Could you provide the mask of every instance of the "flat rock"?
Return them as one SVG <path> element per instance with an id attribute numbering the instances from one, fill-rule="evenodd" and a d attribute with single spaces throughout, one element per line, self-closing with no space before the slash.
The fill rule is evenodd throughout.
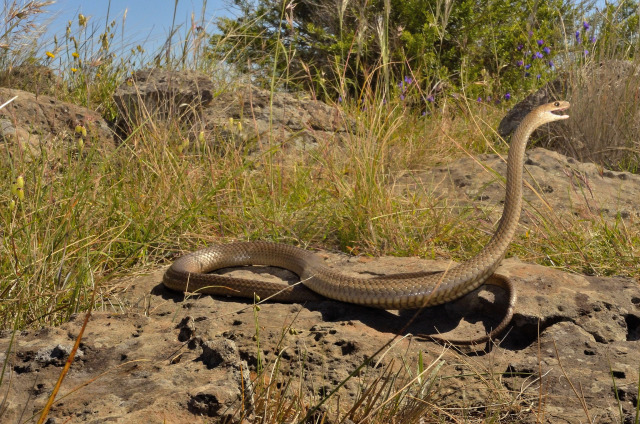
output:
<path id="1" fill-rule="evenodd" d="M 62 387 L 60 401 L 55 404 L 50 416 L 64 420 L 73 417 L 74 422 L 106 421 L 138 423 L 160 420 L 171 422 L 206 422 L 228 418 L 253 420 L 255 373 L 259 367 L 278 365 L 278 371 L 313 399 L 333 388 L 396 334 L 434 334 L 437 330 L 455 338 L 479 336 L 500 321 L 505 294 L 493 287 L 482 288 L 455 302 L 423 311 L 419 318 L 406 327 L 414 311 L 381 311 L 329 300 L 299 304 L 265 303 L 255 314 L 251 303 L 243 299 L 185 296 L 165 289 L 161 283 L 162 269 L 152 274 L 121 282 L 121 306 L 129 313 L 95 313 L 86 331 L 77 357 Z M 585 423 L 587 412 L 594 423 L 620 422 L 619 406 L 625 418 L 633 416 L 637 403 L 638 381 L 637 355 L 640 350 L 640 285 L 629 278 L 605 278 L 574 275 L 509 259 L 497 271 L 513 278 L 520 296 L 512 324 L 499 344 L 471 349 L 445 349 L 420 336 L 398 339 L 339 391 L 341 406 L 354 401 L 362 383 L 370 380 L 387 365 L 415 362 L 420 351 L 427 363 L 442 361 L 431 397 L 441 407 L 481 407 L 493 402 L 510 404 L 509 414 L 518 422 Z M 28 417 L 42 407 L 63 365 L 59 353 L 64 354 L 78 333 L 82 316 L 60 327 L 16 333 L 5 377 L 12 376 L 4 418 L 13 423 L 22 412 Z M 327 263 L 350 274 L 367 275 L 445 269 L 453 264 L 412 258 L 364 258 L 322 253 Z M 296 280 L 271 267 L 251 267 L 238 270 L 244 274 L 256 269 L 255 280 L 267 274 L 285 281 Z M 0 351 L 6 352 L 11 336 L 7 331 L 0 337 Z M 329 402 L 327 408 L 337 408 L 336 402 Z"/>

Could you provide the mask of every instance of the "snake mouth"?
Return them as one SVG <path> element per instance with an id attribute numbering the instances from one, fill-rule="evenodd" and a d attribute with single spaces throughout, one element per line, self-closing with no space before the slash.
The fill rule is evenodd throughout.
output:
<path id="1" fill-rule="evenodd" d="M 569 115 L 565 113 L 568 108 L 569 107 L 565 107 L 563 108 L 555 109 L 551 111 L 552 114 L 565 119 L 569 117 Z"/>

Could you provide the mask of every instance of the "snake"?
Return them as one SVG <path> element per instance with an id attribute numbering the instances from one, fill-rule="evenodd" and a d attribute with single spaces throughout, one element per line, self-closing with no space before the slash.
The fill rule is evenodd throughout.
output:
<path id="1" fill-rule="evenodd" d="M 479 344 L 490 340 L 503 331 L 511 321 L 518 295 L 510 278 L 495 272 L 503 259 L 517 229 L 522 208 L 523 177 L 526 146 L 534 130 L 544 124 L 569 118 L 564 112 L 571 105 L 566 101 L 555 101 L 535 108 L 525 116 L 512 136 L 507 159 L 506 190 L 503 211 L 496 230 L 490 240 L 475 256 L 444 271 L 424 271 L 368 277 L 347 275 L 325 264 L 323 259 L 313 252 L 287 244 L 259 241 L 220 243 L 181 256 L 172 263 L 163 276 L 163 286 L 174 291 L 253 298 L 267 298 L 271 301 L 301 303 L 329 299 L 383 309 L 411 309 L 436 306 L 458 299 L 485 284 L 497 286 L 507 291 L 509 301 L 504 317 L 497 327 L 487 334 L 473 340 L 456 340 L 430 336 L 432 340 L 459 345 Z M 274 266 L 286 269 L 298 275 L 302 284 L 294 284 L 260 281 L 210 273 L 221 268 L 246 266 L 250 265 Z"/>

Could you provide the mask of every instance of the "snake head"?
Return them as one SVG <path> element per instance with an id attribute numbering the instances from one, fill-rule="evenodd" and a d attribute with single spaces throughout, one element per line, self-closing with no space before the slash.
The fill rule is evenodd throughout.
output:
<path id="1" fill-rule="evenodd" d="M 569 118 L 569 115 L 561 113 L 570 107 L 570 103 L 566 101 L 556 101 L 554 102 L 545 104 L 538 107 L 532 111 L 538 118 L 540 120 L 546 123 Z"/>

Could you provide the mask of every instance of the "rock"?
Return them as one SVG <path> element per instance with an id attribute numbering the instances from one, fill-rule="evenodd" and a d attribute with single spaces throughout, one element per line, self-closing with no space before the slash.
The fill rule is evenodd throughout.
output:
<path id="1" fill-rule="evenodd" d="M 203 148 L 199 144 L 203 139 L 211 148 L 243 148 L 249 145 L 251 151 L 267 149 L 272 143 L 303 149 L 313 146 L 320 140 L 334 139 L 345 133 L 344 119 L 337 110 L 321 102 L 307 99 L 302 100 L 289 93 L 279 92 L 274 93 L 251 86 L 240 86 L 231 91 L 215 90 L 209 77 L 197 71 L 146 70 L 137 72 L 128 80 L 119 86 L 113 97 L 125 121 L 119 125 L 125 132 L 123 137 L 150 117 L 154 123 L 173 119 L 188 131 L 193 148 Z"/>
<path id="2" fill-rule="evenodd" d="M 269 370 L 259 377 L 276 382 L 268 391 L 270 398 L 290 384 L 307 399 L 321 399 L 398 332 L 405 334 L 432 334 L 438 330 L 458 339 L 482 334 L 501 319 L 505 295 L 495 287 L 482 288 L 455 302 L 426 310 L 406 328 L 415 311 L 382 311 L 328 300 L 303 304 L 266 303 L 254 314 L 251 300 L 191 295 L 186 308 L 184 297 L 161 286 L 162 269 L 149 276 L 138 277 L 119 303 L 133 312 L 125 314 L 94 313 L 81 344 L 84 355 L 75 361 L 65 381 L 61 395 L 90 381 L 55 405 L 50 416 L 61 420 L 73 414 L 75 422 L 118 420 L 135 423 L 161 419 L 172 422 L 202 422 L 251 419 L 255 405 L 264 402 L 265 391 L 253 392 L 260 367 Z M 488 353 L 481 347 L 468 351 L 475 356 L 466 356 L 419 338 L 398 338 L 360 371 L 357 379 L 348 380 L 338 392 L 341 406 L 356 401 L 363 388 L 389 367 L 400 373 L 407 364 L 415 364 L 420 351 L 425 362 L 439 369 L 429 393 L 441 405 L 453 408 L 485 407 L 491 403 L 510 405 L 518 422 L 533 423 L 541 416 L 528 413 L 533 398 L 535 413 L 541 408 L 545 422 L 587 422 L 580 398 L 584 396 L 588 413 L 595 422 L 619 422 L 619 407 L 625 415 L 634 414 L 638 390 L 637 353 L 640 349 L 640 286 L 633 279 L 579 276 L 507 259 L 497 271 L 512 278 L 520 295 L 509 331 Z M 8 405 L 3 419 L 12 422 L 22 413 L 33 414 L 42 406 L 55 383 L 60 369 L 37 360 L 38 354 L 59 345 L 70 346 L 83 320 L 81 316 L 61 327 L 16 334 L 7 363 L 13 374 L 7 397 Z M 327 264 L 353 276 L 446 269 L 451 263 L 398 257 L 360 258 L 324 252 Z M 278 274 L 269 267 L 256 267 L 255 279 Z M 12 335 L 8 331 L 0 334 L 0 352 L 6 352 Z M 324 406 L 335 416 L 336 397 Z M 151 293 L 150 306 L 140 301 Z M 242 267 L 242 274 L 255 268 Z M 186 341 L 183 329 L 189 328 Z"/>
<path id="3" fill-rule="evenodd" d="M 196 117 L 203 107 L 210 103 L 214 96 L 214 88 L 211 79 L 203 73 L 189 70 L 171 71 L 160 69 L 138 70 L 115 90 L 113 98 L 122 116 L 120 125 L 128 133 L 134 128 L 136 128 L 150 118 L 154 122 L 162 122 L 177 115 L 182 122 L 193 122 Z"/>
<path id="4" fill-rule="evenodd" d="M 339 139 L 346 134 L 345 119 L 338 110 L 319 101 L 307 99 L 302 100 L 289 93 L 277 92 L 272 95 L 269 91 L 250 86 L 243 86 L 235 91 L 223 93 L 214 100 L 204 113 L 205 130 L 208 132 L 207 139 L 221 133 L 226 142 L 240 142 L 244 144 L 252 141 L 260 151 L 269 147 L 271 143 L 284 147 L 293 147 L 300 150 L 312 148 L 320 141 Z M 233 119 L 234 125 L 229 125 L 230 119 Z"/>
<path id="5" fill-rule="evenodd" d="M 69 103 L 60 101 L 52 97 L 42 95 L 38 96 L 25 91 L 6 88 L 0 88 L 0 103 L 4 103 L 15 96 L 18 96 L 14 101 L 0 110 L 0 142 L 17 144 L 31 156 L 39 158 L 42 148 L 49 153 L 49 157 L 66 156 L 69 149 L 77 150 L 75 128 L 80 125 L 85 127 L 88 134 L 85 140 L 85 151 L 93 146 L 102 151 L 112 151 L 115 147 L 113 133 L 104 119 L 97 113 L 86 108 Z"/>
<path id="6" fill-rule="evenodd" d="M 8 69 L 0 73 L 0 87 L 16 89 L 33 93 L 37 95 L 47 95 L 51 96 L 57 94 L 63 86 L 63 79 L 59 76 L 55 74 L 53 70 L 41 65 L 24 64 L 19 66 Z"/>
<path id="7" fill-rule="evenodd" d="M 559 220 L 577 217 L 587 221 L 598 222 L 602 217 L 613 223 L 619 218 L 630 224 L 640 219 L 637 201 L 640 197 L 640 176 L 631 173 L 605 170 L 592 163 L 580 163 L 559 153 L 536 147 L 526 153 L 524 178 L 537 192 L 525 187 L 523 195 L 525 207 L 520 222 L 527 225 L 538 219 L 531 211 L 552 211 Z M 444 198 L 481 209 L 489 213 L 492 221 L 496 222 L 501 214 L 505 193 L 503 177 L 506 173 L 506 159 L 494 154 L 487 154 L 472 158 L 465 157 L 425 172 L 407 174 L 394 184 L 397 190 L 419 193 L 426 187 L 436 187 L 435 191 L 427 195 Z"/>

